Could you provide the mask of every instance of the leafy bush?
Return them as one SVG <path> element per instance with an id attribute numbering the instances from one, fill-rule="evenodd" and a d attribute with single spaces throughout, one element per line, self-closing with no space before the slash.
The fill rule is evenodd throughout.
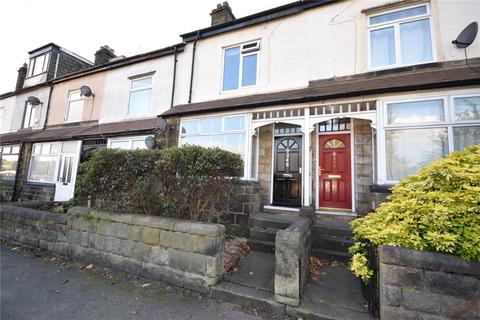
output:
<path id="1" fill-rule="evenodd" d="M 136 210 L 135 204 L 131 202 L 131 197 L 133 190 L 137 183 L 137 180 L 151 174 L 155 171 L 155 163 L 160 157 L 161 152 L 158 150 L 138 150 L 128 151 L 116 149 L 105 149 L 99 149 L 94 151 L 90 159 L 80 164 L 79 169 L 76 186 L 76 200 L 85 204 L 89 198 L 93 205 L 99 207 L 103 207 L 112 210 Z"/>
<path id="2" fill-rule="evenodd" d="M 81 165 L 76 192 L 78 198 L 84 201 L 89 197 L 95 206 L 113 210 L 140 212 L 147 214 L 160 214 L 172 217 L 210 222 L 214 221 L 218 222 L 228 210 L 231 196 L 239 175 L 243 166 L 241 158 L 237 155 L 217 148 L 205 148 L 194 146 L 186 146 L 161 150 L 146 150 L 126 151 L 107 149 L 102 149 L 94 152 L 91 159 Z"/>
<path id="3" fill-rule="evenodd" d="M 368 268 L 366 254 L 367 244 L 398 246 L 420 250 L 436 251 L 455 254 L 466 260 L 473 260 L 480 261 L 480 145 L 467 148 L 464 152 L 454 152 L 446 158 L 438 160 L 422 169 L 418 174 L 407 177 L 392 189 L 392 194 L 387 198 L 391 201 L 381 204 L 375 212 L 352 222 L 353 231 L 356 244 L 349 249 L 353 255 L 351 267 L 353 272 L 367 282 L 373 272 Z"/>

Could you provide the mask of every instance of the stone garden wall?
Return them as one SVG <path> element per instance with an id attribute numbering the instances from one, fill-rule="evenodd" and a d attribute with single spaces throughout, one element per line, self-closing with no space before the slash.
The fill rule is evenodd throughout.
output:
<path id="1" fill-rule="evenodd" d="M 43 248 L 57 254 L 102 265 L 123 271 L 170 283 L 174 285 L 205 292 L 223 277 L 223 253 L 225 237 L 224 225 L 200 223 L 155 216 L 120 214 L 98 211 L 83 207 L 76 207 L 69 210 L 68 214 L 58 214 L 10 205 L 2 205 L 1 216 L 1 224 L 2 238 L 35 247 Z"/>
<path id="2" fill-rule="evenodd" d="M 453 255 L 386 246 L 379 246 L 379 253 L 380 319 L 480 319 L 480 264 L 476 262 L 467 262 Z"/>
<path id="3" fill-rule="evenodd" d="M 285 304 L 296 306 L 300 304 L 301 297 L 307 281 L 308 275 L 308 268 L 311 244 L 311 240 L 312 220 L 308 218 L 300 218 L 286 229 L 278 231 L 276 235 L 275 248 L 275 301 Z"/>

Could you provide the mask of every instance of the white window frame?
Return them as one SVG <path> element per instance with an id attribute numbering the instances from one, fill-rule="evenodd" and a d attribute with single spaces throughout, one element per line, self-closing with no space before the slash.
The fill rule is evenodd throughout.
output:
<path id="1" fill-rule="evenodd" d="M 33 111 L 35 110 L 39 113 L 38 118 L 38 122 L 40 122 L 41 114 L 41 108 L 42 104 L 36 105 L 38 106 L 34 106 L 27 101 L 26 100 L 25 105 L 24 117 L 23 119 L 22 128 L 25 129 L 32 128 L 36 126 L 35 119 L 32 115 Z M 28 121 L 27 123 L 27 119 L 28 117 Z"/>
<path id="2" fill-rule="evenodd" d="M 32 148 L 30 156 L 29 166 L 27 178 L 27 182 L 31 182 L 45 184 L 54 184 L 55 182 L 58 170 L 59 163 L 59 159 L 61 151 L 62 143 L 60 142 L 47 142 L 43 143 L 33 143 Z M 35 156 L 50 157 L 55 159 L 55 164 L 53 180 L 49 181 L 43 181 L 31 179 L 31 173 L 34 155 Z M 49 145 L 50 149 L 52 145 L 57 145 L 57 152 L 55 153 L 43 154 L 41 152 L 37 154 L 34 154 L 34 150 L 35 146 L 37 146 L 40 145 L 42 150 L 45 145 Z"/>
<path id="3" fill-rule="evenodd" d="M 17 156 L 17 168 L 18 166 L 20 151 L 20 145 L 18 144 L 14 144 L 16 145 L 4 145 L 0 146 L 0 162 L 2 161 L 1 158 L 2 155 L 6 155 Z M 5 177 L 1 176 L 0 179 L 7 180 L 14 180 L 17 174 L 17 172 L 15 172 L 15 176 L 11 177 Z M 14 148 L 18 148 L 16 152 L 14 152 Z M 9 148 L 7 153 L 5 148 Z"/>
<path id="4" fill-rule="evenodd" d="M 80 93 L 81 93 L 80 90 L 73 90 L 69 92 L 65 115 L 64 118 L 64 123 L 72 123 L 79 122 L 83 121 L 83 116 L 85 105 L 85 99 L 81 95 L 79 99 L 73 99 L 71 98 L 73 94 Z M 76 101 L 81 101 L 83 102 L 82 109 L 82 115 L 80 119 L 81 120 L 69 121 L 68 122 L 68 117 L 70 109 L 70 104 L 73 102 L 78 102 Z"/>
<path id="5" fill-rule="evenodd" d="M 390 100 L 379 101 L 377 112 L 379 128 L 377 131 L 377 144 L 378 151 L 377 156 L 378 172 L 377 176 L 378 178 L 377 183 L 381 184 L 392 185 L 400 182 L 397 180 L 387 180 L 387 173 L 386 140 L 386 131 L 393 130 L 421 129 L 440 128 L 447 128 L 447 136 L 448 154 L 455 151 L 454 146 L 453 128 L 460 127 L 480 126 L 480 120 L 469 120 L 455 121 L 454 112 L 454 98 L 476 97 L 480 97 L 480 91 L 476 92 L 460 93 L 455 93 L 443 95 L 430 95 L 419 98 L 410 97 L 400 98 L 394 98 Z M 443 100 L 444 104 L 444 111 L 445 121 L 417 123 L 392 125 L 387 125 L 387 109 L 389 104 L 413 102 L 426 101 L 432 100 Z"/>
<path id="6" fill-rule="evenodd" d="M 238 92 L 239 90 L 257 87 L 259 82 L 260 59 L 261 49 L 261 39 L 249 41 L 228 46 L 222 48 L 221 78 L 220 93 L 227 93 Z M 240 47 L 240 54 L 238 88 L 229 90 L 223 90 L 224 85 L 225 63 L 225 56 L 226 50 L 230 49 Z M 256 78 L 256 82 L 254 85 L 242 86 L 243 74 L 243 61 L 244 57 L 248 56 L 256 54 L 257 56 Z M 245 52 L 242 52 L 242 47 L 246 45 L 252 44 L 253 43 L 257 43 L 257 49 L 246 49 Z"/>
<path id="7" fill-rule="evenodd" d="M 179 147 L 182 146 L 181 139 L 190 136 L 207 136 L 218 135 L 233 134 L 244 133 L 245 137 L 244 156 L 243 162 L 244 168 L 244 174 L 242 179 L 247 180 L 258 180 L 258 169 L 256 178 L 250 177 L 251 169 L 250 171 L 251 154 L 250 150 L 251 146 L 251 138 L 249 135 L 250 130 L 251 114 L 243 113 L 238 113 L 234 114 L 230 113 L 231 114 L 213 114 L 202 116 L 190 117 L 186 117 L 181 119 L 179 128 L 178 145 Z M 207 118 L 221 118 L 221 131 L 216 133 L 201 133 L 200 128 L 198 133 L 186 134 L 182 134 L 181 129 L 184 121 L 189 121 L 196 120 L 200 121 Z M 244 118 L 244 129 L 240 130 L 234 130 L 224 131 L 224 119 L 231 117 L 237 117 L 242 115 Z M 258 156 L 260 140 L 257 146 L 257 164 L 258 162 Z"/>
<path id="8" fill-rule="evenodd" d="M 367 16 L 367 44 L 368 66 L 369 70 L 377 70 L 386 69 L 430 63 L 437 61 L 437 52 L 435 42 L 435 34 L 434 25 L 432 19 L 430 3 L 425 3 L 397 8 L 391 10 L 378 12 Z M 411 64 L 403 64 L 401 55 L 400 30 L 400 24 L 425 19 L 429 19 L 432 54 L 432 60 Z M 375 67 L 372 66 L 371 53 L 371 32 L 376 30 L 388 28 L 389 27 L 394 27 L 395 55 L 395 63 L 393 64 Z M 426 6 L 426 14 L 419 15 L 411 17 L 399 19 L 371 25 L 370 18 L 386 14 L 422 6 Z"/>
<path id="9" fill-rule="evenodd" d="M 126 118 L 135 118 L 144 117 L 149 115 L 152 113 L 153 85 L 153 74 L 148 75 L 136 77 L 130 77 L 129 80 L 129 87 L 128 102 L 125 119 Z M 149 108 L 148 112 L 139 114 L 130 114 L 130 110 L 131 96 L 132 93 L 142 91 L 148 90 L 149 88 L 151 91 L 151 99 Z M 151 78 L 151 85 L 137 88 L 132 88 L 132 83 L 135 81 L 146 79 L 147 78 Z"/>
<path id="10" fill-rule="evenodd" d="M 31 58 L 30 58 L 28 70 L 27 74 L 27 78 L 29 78 L 37 76 L 42 74 L 48 72 L 48 67 L 50 59 L 50 52 L 46 52 L 48 53 L 43 53 Z M 41 56 L 45 56 L 43 63 L 42 68 L 40 73 L 34 74 L 33 73 L 35 69 L 35 65 L 37 61 L 37 59 L 41 57 Z"/>
<path id="11" fill-rule="evenodd" d="M 110 138 L 108 139 L 107 146 L 108 148 L 112 148 L 111 146 L 112 142 L 128 142 L 129 144 L 129 149 L 119 149 L 122 150 L 134 150 L 133 147 L 133 142 L 136 141 L 145 141 L 145 139 L 152 135 L 144 135 L 140 136 L 136 136 L 120 137 Z M 142 149 L 146 149 L 148 148 L 144 148 Z"/>

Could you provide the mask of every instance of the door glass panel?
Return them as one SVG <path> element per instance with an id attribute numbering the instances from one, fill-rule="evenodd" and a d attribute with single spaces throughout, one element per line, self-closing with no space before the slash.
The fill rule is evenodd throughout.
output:
<path id="1" fill-rule="evenodd" d="M 324 148 L 329 149 L 344 148 L 346 147 L 343 141 L 342 141 L 338 139 L 331 139 L 324 144 Z"/>

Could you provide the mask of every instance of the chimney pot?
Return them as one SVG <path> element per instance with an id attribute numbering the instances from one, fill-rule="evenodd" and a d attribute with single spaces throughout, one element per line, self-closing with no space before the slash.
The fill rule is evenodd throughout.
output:
<path id="1" fill-rule="evenodd" d="M 24 62 L 23 66 L 18 69 L 17 81 L 16 84 L 15 91 L 21 90 L 24 86 L 25 78 L 26 80 L 27 70 L 27 64 L 25 63 Z"/>
<path id="2" fill-rule="evenodd" d="M 230 6 L 229 6 L 228 2 L 225 1 L 225 2 L 217 4 L 216 8 L 212 10 L 211 14 L 210 12 L 211 18 L 211 24 L 212 26 L 228 22 L 234 20 L 235 20 L 235 16 L 234 16 Z"/>
<path id="3" fill-rule="evenodd" d="M 111 48 L 107 45 L 105 45 L 100 47 L 100 49 L 96 51 L 94 64 L 95 66 L 107 63 L 108 62 L 117 56 L 114 53 L 114 49 Z"/>

